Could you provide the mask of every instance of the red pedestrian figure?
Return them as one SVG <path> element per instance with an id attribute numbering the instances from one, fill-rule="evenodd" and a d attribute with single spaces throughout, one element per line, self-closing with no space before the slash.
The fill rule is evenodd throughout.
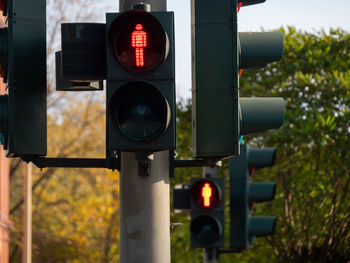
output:
<path id="1" fill-rule="evenodd" d="M 202 189 L 202 196 L 204 200 L 204 206 L 206 207 L 210 207 L 210 202 L 212 195 L 212 189 L 209 184 L 210 183 L 205 183 L 204 187 Z"/>
<path id="2" fill-rule="evenodd" d="M 139 67 L 143 67 L 144 65 L 144 49 L 147 45 L 147 33 L 141 29 L 143 29 L 143 27 L 141 24 L 137 24 L 135 27 L 135 29 L 132 33 L 131 37 L 132 47 L 135 48 L 135 58 L 136 66 Z"/>

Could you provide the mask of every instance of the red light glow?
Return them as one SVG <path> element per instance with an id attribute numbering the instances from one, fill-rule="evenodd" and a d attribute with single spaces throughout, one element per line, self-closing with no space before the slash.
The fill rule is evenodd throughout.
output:
<path id="1" fill-rule="evenodd" d="M 202 188 L 202 195 L 204 203 L 203 202 L 204 206 L 205 207 L 210 207 L 211 203 L 212 191 L 212 189 L 209 183 L 205 183 L 203 187 Z"/>
<path id="2" fill-rule="evenodd" d="M 147 34 L 143 29 L 142 31 L 143 27 L 142 24 L 138 24 L 135 26 L 135 30 L 132 32 L 131 39 L 131 44 L 134 49 L 135 47 L 135 63 L 137 67 L 143 67 L 144 65 L 144 49 L 147 45 Z"/>
<path id="3" fill-rule="evenodd" d="M 238 7 L 238 9 L 237 14 L 239 12 L 242 5 L 242 2 L 239 2 Z"/>

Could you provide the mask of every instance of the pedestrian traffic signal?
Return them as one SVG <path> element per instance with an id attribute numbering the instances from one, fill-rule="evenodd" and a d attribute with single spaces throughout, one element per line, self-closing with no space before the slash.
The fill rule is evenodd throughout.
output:
<path id="1" fill-rule="evenodd" d="M 107 13 L 107 119 L 107 152 L 124 151 L 130 151 L 151 152 L 175 148 L 176 140 L 175 136 L 176 120 L 174 51 L 174 20 L 172 12 L 148 12 L 148 4 L 136 5 L 136 9 L 140 7 L 144 10 L 134 10 L 122 13 Z"/>
<path id="2" fill-rule="evenodd" d="M 255 237 L 261 237 L 273 234 L 275 229 L 276 222 L 276 218 L 267 216 L 261 217 L 256 217 L 252 216 L 251 208 L 253 203 L 266 202 L 274 199 L 276 188 L 276 182 L 252 182 L 252 172 L 256 169 L 272 166 L 275 161 L 275 148 L 255 148 L 244 145 L 240 145 L 241 154 L 236 157 L 232 157 L 229 164 L 230 178 L 230 247 L 238 252 L 247 248 L 251 247 Z"/>
<path id="3" fill-rule="evenodd" d="M 7 85 L 8 94 L 0 96 L 0 122 L 1 142 L 6 150 L 8 157 L 24 156 L 37 155 L 35 156 L 46 155 L 47 150 L 46 119 L 46 0 L 15 0 L 9 1 L 3 0 L 0 4 L 0 9 L 7 18 L 7 27 L 0 28 L 0 52 L 1 76 Z"/>
<path id="4" fill-rule="evenodd" d="M 191 235 L 191 247 L 224 247 L 224 231 L 225 227 L 224 208 L 224 179 L 220 178 L 211 178 L 209 179 L 191 179 L 190 194 L 191 223 L 190 227 Z"/>
<path id="5" fill-rule="evenodd" d="M 239 75 L 241 69 L 245 69 L 262 67 L 270 63 L 281 59 L 283 51 L 283 34 L 278 32 L 246 33 L 238 33 L 237 26 L 237 11 L 240 3 L 244 6 L 265 2 L 261 0 L 247 0 L 235 1 L 227 0 L 219 1 L 214 6 L 210 0 L 194 0 L 192 15 L 193 24 L 192 29 L 193 40 L 192 45 L 193 58 L 192 69 L 192 77 L 193 83 L 192 88 L 193 156 L 200 158 L 224 158 L 239 154 L 239 143 L 241 136 L 261 132 L 281 127 L 284 117 L 284 100 L 280 98 L 239 98 Z"/>

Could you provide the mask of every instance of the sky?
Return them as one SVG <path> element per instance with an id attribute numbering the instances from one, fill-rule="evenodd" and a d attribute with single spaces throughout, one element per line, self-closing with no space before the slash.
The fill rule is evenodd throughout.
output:
<path id="1" fill-rule="evenodd" d="M 241 8 L 238 18 L 238 26 L 240 32 L 248 31 L 259 32 L 262 28 L 266 31 L 279 28 L 282 26 L 292 25 L 301 30 L 311 32 L 316 32 L 322 29 L 329 30 L 329 28 L 342 28 L 350 33 L 350 0 L 267 0 L 265 3 Z M 168 11 L 174 11 L 175 15 L 175 34 L 176 76 L 177 96 L 185 99 L 191 97 L 191 58 L 190 27 L 190 0 L 168 0 L 167 5 Z"/>
<path id="2" fill-rule="evenodd" d="M 245 7 L 241 8 L 238 18 L 238 26 L 240 32 L 249 31 L 258 32 L 263 29 L 266 31 L 290 25 L 307 32 L 316 32 L 323 29 L 327 31 L 331 28 L 342 28 L 350 33 L 350 0 L 266 0 L 265 3 Z M 175 41 L 177 98 L 191 98 L 191 51 L 190 6 L 191 0 L 167 0 L 167 7 L 168 11 L 174 11 L 175 17 Z M 112 9 L 105 11 L 117 11 L 119 0 L 105 0 L 101 2 L 107 3 Z"/>

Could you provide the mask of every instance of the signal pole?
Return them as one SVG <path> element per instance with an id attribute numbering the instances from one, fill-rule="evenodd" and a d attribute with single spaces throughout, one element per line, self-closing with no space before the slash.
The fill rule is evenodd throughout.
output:
<path id="1" fill-rule="evenodd" d="M 150 172 L 148 176 L 139 176 L 138 169 L 138 163 L 135 158 L 135 153 L 129 152 L 121 152 L 120 188 L 120 263 L 142 262 L 165 263 L 170 263 L 170 198 L 169 175 L 169 151 L 154 152 L 154 159 L 151 163 L 150 168 Z M 146 0 L 141 2 L 151 5 L 151 11 L 166 11 L 166 0 Z M 119 0 L 119 11 L 122 12 L 130 10 L 134 4 L 140 3 L 140 1 L 130 0 Z"/>
<path id="2" fill-rule="evenodd" d="M 32 163 L 28 163 L 25 167 L 24 188 L 24 198 L 23 233 L 23 243 L 22 262 L 25 263 L 31 263 L 32 261 Z"/>

